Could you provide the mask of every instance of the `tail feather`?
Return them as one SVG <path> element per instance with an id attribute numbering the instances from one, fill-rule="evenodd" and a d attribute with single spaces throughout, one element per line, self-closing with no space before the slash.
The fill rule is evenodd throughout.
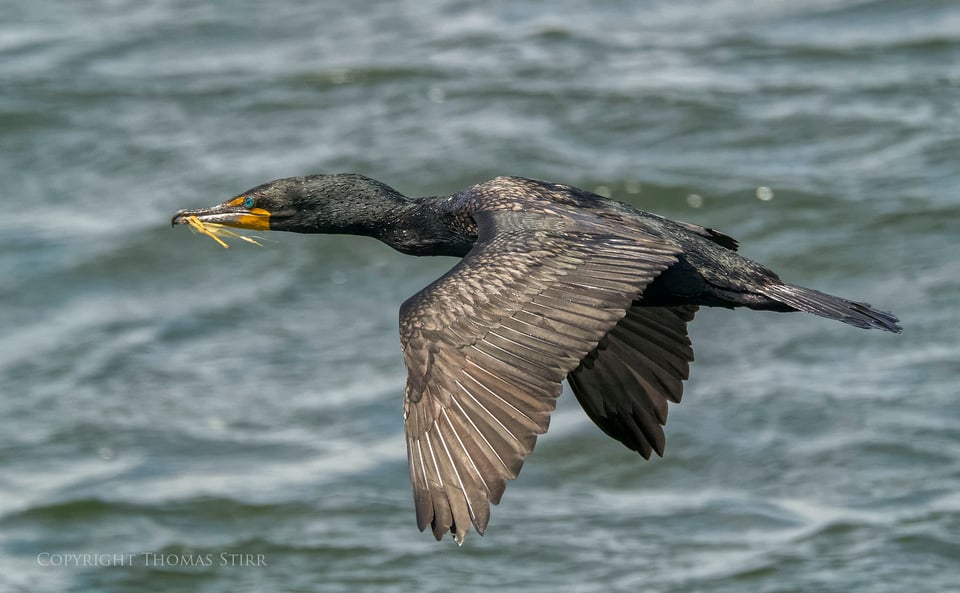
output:
<path id="1" fill-rule="evenodd" d="M 863 329 L 877 329 L 897 333 L 902 331 L 896 316 L 874 308 L 867 304 L 848 300 L 807 288 L 785 284 L 764 286 L 760 291 L 762 294 L 797 310 L 840 321 Z"/>

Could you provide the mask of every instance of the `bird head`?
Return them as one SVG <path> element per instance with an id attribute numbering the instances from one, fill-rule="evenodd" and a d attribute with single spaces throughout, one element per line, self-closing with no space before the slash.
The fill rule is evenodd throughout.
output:
<path id="1" fill-rule="evenodd" d="M 350 233 L 365 234 L 370 221 L 384 216 L 387 210 L 403 201 L 403 197 L 387 186 L 364 176 L 353 174 L 333 174 L 285 178 L 272 181 L 247 190 L 218 205 L 207 208 L 178 211 L 171 221 L 173 225 L 188 224 L 190 217 L 195 217 L 202 223 L 210 223 L 260 231 L 269 230 L 305 233 Z"/>

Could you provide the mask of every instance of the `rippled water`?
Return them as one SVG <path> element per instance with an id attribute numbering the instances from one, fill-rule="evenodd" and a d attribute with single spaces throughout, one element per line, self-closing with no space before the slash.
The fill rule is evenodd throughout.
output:
<path id="1" fill-rule="evenodd" d="M 960 4 L 949 0 L 702 2 L 371 2 L 0 1 L 0 173 L 4 222 L 0 249 L 0 591 L 446 591 L 450 590 L 693 591 L 960 591 L 960 262 Z M 452 259 L 409 259 L 365 238 L 270 235 L 264 249 L 240 244 L 227 250 L 167 223 L 175 209 L 211 204 L 273 177 L 332 171 L 364 172 L 411 195 L 442 194 L 498 174 L 526 175 L 585 187 L 663 214 L 722 229 L 790 281 L 868 301 L 902 317 L 903 335 L 872 333 L 801 315 L 703 311 L 691 328 L 698 356 L 683 405 L 671 408 L 666 458 L 645 462 L 595 429 L 567 394 L 518 481 L 511 483 L 483 539 L 472 534 L 462 548 L 416 532 L 405 461 L 400 405 L 405 374 L 395 334 L 398 304 L 451 266 Z"/>

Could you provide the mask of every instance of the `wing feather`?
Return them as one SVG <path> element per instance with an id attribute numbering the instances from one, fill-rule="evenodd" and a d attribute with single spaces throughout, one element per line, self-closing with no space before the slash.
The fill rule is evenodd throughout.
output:
<path id="1" fill-rule="evenodd" d="M 590 418 L 606 433 L 647 458 L 654 452 L 663 455 L 665 440 L 662 425 L 666 423 L 669 402 L 679 402 L 682 396 L 683 382 L 689 375 L 689 365 L 693 360 L 693 353 L 685 325 L 693 319 L 697 307 L 644 307 L 635 304 L 569 376 L 571 388 Z"/>
<path id="2" fill-rule="evenodd" d="M 480 236 L 473 250 L 449 272 L 406 302 L 401 309 L 401 340 L 408 372 L 405 409 L 408 454 L 418 525 L 423 530 L 429 524 L 438 540 L 449 531 L 459 543 L 472 525 L 482 534 L 489 520 L 489 505 L 500 501 L 507 480 L 515 479 L 538 436 L 546 431 L 563 381 L 623 317 L 651 279 L 675 262 L 680 248 L 633 229 L 622 228 L 620 234 L 601 231 L 594 222 L 556 216 L 551 220 L 526 218 L 514 212 L 474 212 Z M 647 436 L 647 424 L 626 427 Z M 518 220 L 535 220 L 531 228 L 516 225 Z"/>

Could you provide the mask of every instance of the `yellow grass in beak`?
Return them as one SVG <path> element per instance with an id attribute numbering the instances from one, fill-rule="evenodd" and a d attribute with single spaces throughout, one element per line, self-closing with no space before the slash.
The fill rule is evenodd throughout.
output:
<path id="1" fill-rule="evenodd" d="M 256 245 L 263 246 L 258 240 L 262 237 L 252 237 L 240 234 L 223 225 L 215 223 L 204 223 L 196 215 L 191 215 L 186 217 L 188 224 L 192 230 L 201 234 L 208 236 L 225 248 L 230 247 L 221 237 L 237 238 Z"/>

